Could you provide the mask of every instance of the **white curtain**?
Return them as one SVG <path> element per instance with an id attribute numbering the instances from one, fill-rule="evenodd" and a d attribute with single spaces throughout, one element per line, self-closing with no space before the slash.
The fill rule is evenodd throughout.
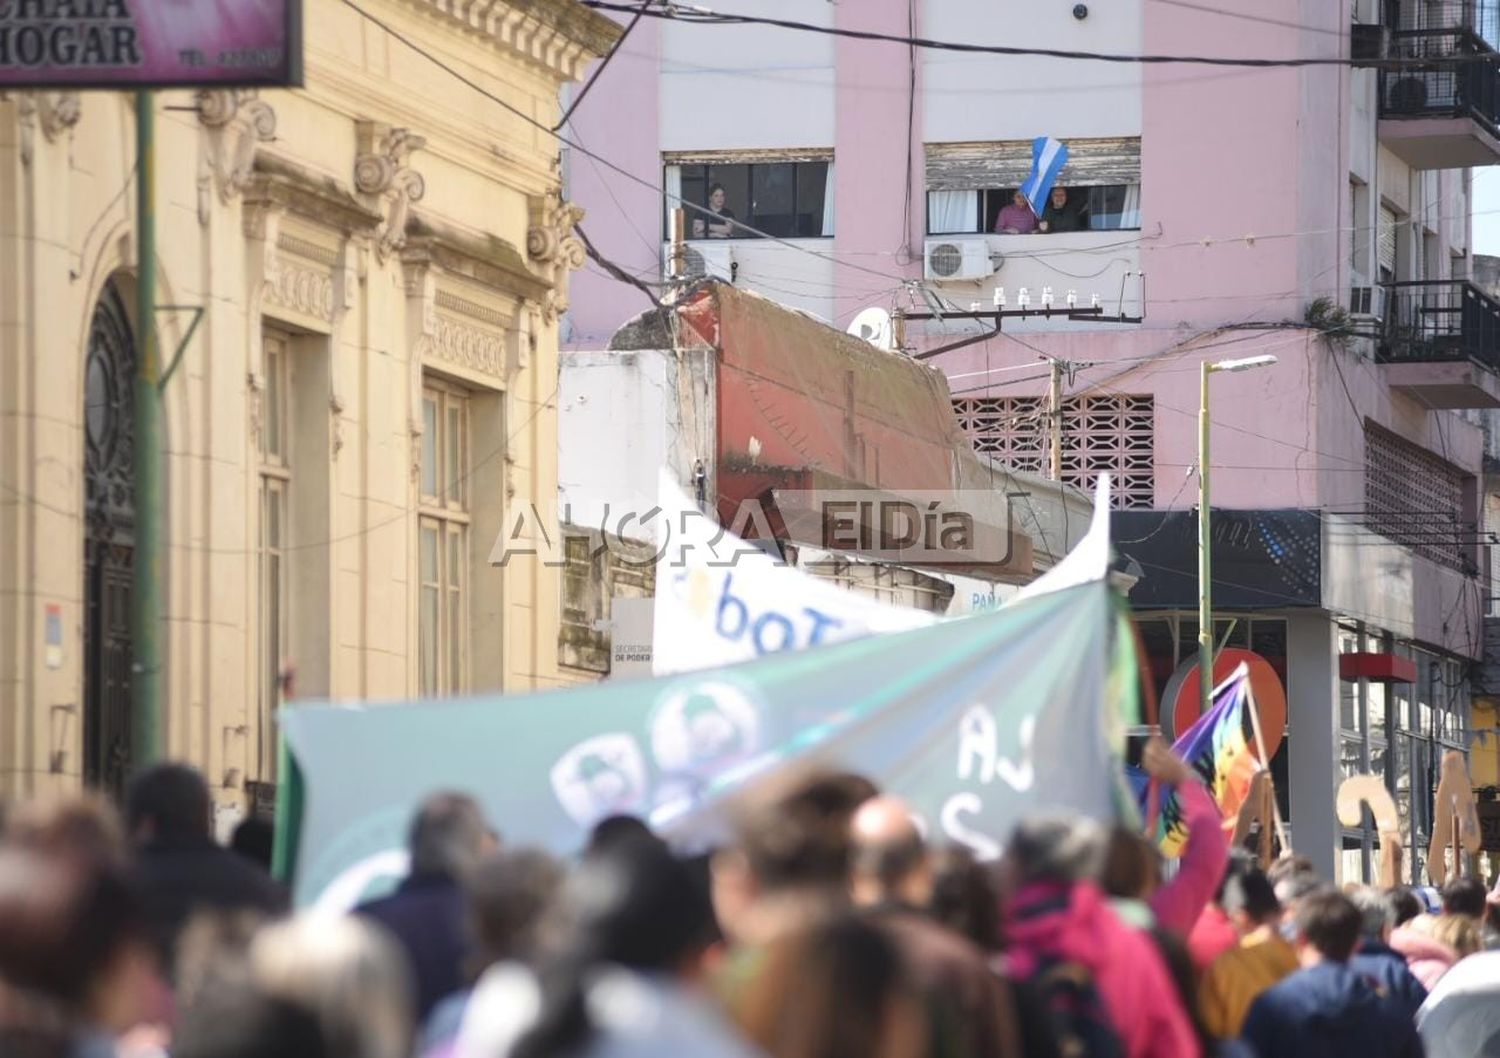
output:
<path id="1" fill-rule="evenodd" d="M 1141 200 L 1139 183 L 1126 184 L 1126 190 L 1120 223 L 1120 227 L 1126 229 L 1139 229 L 1141 225 Z"/>
<path id="2" fill-rule="evenodd" d="M 681 205 L 681 167 L 677 165 L 665 166 L 664 179 L 664 190 L 665 210 L 670 211 Z M 691 238 L 693 216 L 689 215 L 685 218 L 686 222 L 685 238 Z M 663 225 L 663 231 L 670 231 L 670 222 Z"/>
<path id="3" fill-rule="evenodd" d="M 935 191 L 928 193 L 928 231 L 935 234 L 978 232 L 979 191 L 975 190 Z"/>
<path id="4" fill-rule="evenodd" d="M 826 236 L 834 236 L 835 176 L 833 162 L 827 165 L 825 180 L 825 194 L 823 206 L 823 217 L 821 235 Z"/>

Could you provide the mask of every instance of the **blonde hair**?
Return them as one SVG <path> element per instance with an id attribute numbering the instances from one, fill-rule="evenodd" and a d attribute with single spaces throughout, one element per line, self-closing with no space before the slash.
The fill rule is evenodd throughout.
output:
<path id="1" fill-rule="evenodd" d="M 1462 958 L 1474 954 L 1482 948 L 1482 937 L 1477 920 L 1467 915 L 1443 914 L 1435 918 L 1430 927 L 1430 937 L 1449 946 Z"/>
<path id="2" fill-rule="evenodd" d="M 353 917 L 304 915 L 265 928 L 252 943 L 249 954 L 253 982 L 270 996 L 303 1006 L 315 1014 L 321 1025 L 331 1053 L 351 1058 L 411 1058 L 414 1034 L 414 1002 L 405 960 L 391 940 L 372 926 Z"/>

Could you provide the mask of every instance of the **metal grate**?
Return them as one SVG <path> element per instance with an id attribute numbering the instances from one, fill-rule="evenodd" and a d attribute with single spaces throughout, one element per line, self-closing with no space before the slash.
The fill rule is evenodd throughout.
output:
<path id="1" fill-rule="evenodd" d="M 1438 456 L 1394 434 L 1374 426 L 1367 426 L 1365 434 L 1366 471 L 1365 476 L 1367 528 L 1409 548 L 1430 560 L 1461 571 L 1469 566 L 1465 543 L 1474 533 L 1464 520 L 1464 473 Z"/>
<path id="2" fill-rule="evenodd" d="M 1066 483 L 1087 491 L 1100 472 L 1109 472 L 1114 480 L 1117 507 L 1123 509 L 1151 509 L 1154 505 L 1154 404 L 1152 396 L 1103 394 L 1065 397 L 1062 410 L 1062 478 Z M 1046 399 L 1034 397 L 956 398 L 953 403 L 961 425 L 977 450 L 1019 471 L 1046 474 L 1050 449 Z"/>

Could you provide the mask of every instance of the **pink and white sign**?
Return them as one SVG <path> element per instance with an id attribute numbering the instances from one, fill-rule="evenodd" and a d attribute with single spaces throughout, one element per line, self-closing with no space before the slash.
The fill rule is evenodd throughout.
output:
<path id="1" fill-rule="evenodd" d="M 301 0 L 0 0 L 0 87 L 85 87 L 118 88 L 168 86 L 288 85 L 301 83 Z"/>

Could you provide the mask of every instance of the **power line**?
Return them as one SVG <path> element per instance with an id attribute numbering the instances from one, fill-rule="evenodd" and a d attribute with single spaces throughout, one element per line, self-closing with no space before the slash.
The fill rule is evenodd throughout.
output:
<path id="1" fill-rule="evenodd" d="M 1429 69 L 1438 64 L 1495 63 L 1494 55 L 1470 54 L 1418 59 L 1382 59 L 1356 60 L 1339 57 L 1239 58 L 1224 56 L 1130 54 L 947 41 L 816 24 L 769 17 L 718 13 L 705 8 L 673 3 L 662 9 L 646 9 L 648 17 L 700 25 L 759 25 L 853 39 L 889 43 L 932 50 L 1017 57 L 1028 56 L 1068 60 L 1155 65 L 1178 64 L 1260 68 L 1352 67 L 1400 70 L 1415 68 Z M 580 0 L 585 6 L 599 10 L 635 12 L 635 6 L 606 0 Z"/>
<path id="2" fill-rule="evenodd" d="M 560 143 L 595 161 L 621 176 L 658 194 L 662 194 L 662 189 L 571 139 L 492 92 L 422 46 L 382 19 L 366 10 L 353 0 L 341 0 L 345 5 L 415 53 L 421 56 L 474 91 Z M 794 243 L 731 218 L 723 217 L 698 204 L 679 199 L 679 206 L 755 236 L 822 259 L 837 263 L 831 256 Z M 859 264 L 845 263 L 846 267 L 895 282 L 907 282 L 907 277 L 886 273 Z M 638 9 L 632 6 L 624 9 L 633 12 Z"/>

